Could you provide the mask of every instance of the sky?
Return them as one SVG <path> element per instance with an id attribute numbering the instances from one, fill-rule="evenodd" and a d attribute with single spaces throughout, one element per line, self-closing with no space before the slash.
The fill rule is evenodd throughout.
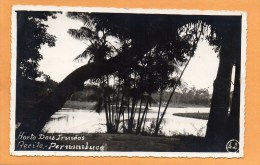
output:
<path id="1" fill-rule="evenodd" d="M 68 29 L 73 28 L 78 29 L 84 24 L 77 20 L 73 20 L 67 17 L 65 13 L 57 15 L 59 16 L 55 19 L 50 19 L 46 22 L 49 26 L 47 32 L 56 36 L 56 46 L 51 48 L 44 44 L 39 51 L 43 55 L 43 59 L 39 63 L 39 70 L 50 76 L 54 80 L 58 82 L 62 81 L 64 78 L 74 70 L 83 65 L 87 62 L 72 61 L 76 56 L 83 52 L 87 45 L 80 41 L 73 38 L 67 33 Z M 216 77 L 217 70 L 219 61 L 217 55 L 207 41 L 199 42 L 195 55 L 191 60 L 184 73 L 182 78 L 190 87 L 194 86 L 197 88 L 207 88 L 211 94 L 212 93 L 213 87 L 213 82 Z"/>

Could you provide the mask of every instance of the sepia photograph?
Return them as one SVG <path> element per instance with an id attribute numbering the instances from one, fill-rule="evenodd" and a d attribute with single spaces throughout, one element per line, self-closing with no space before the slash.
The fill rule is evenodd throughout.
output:
<path id="1" fill-rule="evenodd" d="M 246 43 L 246 13 L 235 11 L 206 11 L 139 9 L 49 7 L 29 6 L 14 6 L 12 13 L 11 109 L 11 124 L 10 152 L 14 155 L 24 155 L 115 156 L 136 156 L 175 157 L 242 157 L 244 144 L 244 106 Z"/>

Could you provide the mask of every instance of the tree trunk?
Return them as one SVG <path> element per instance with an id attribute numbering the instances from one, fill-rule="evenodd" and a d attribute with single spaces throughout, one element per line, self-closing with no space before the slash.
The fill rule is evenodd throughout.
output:
<path id="1" fill-rule="evenodd" d="M 163 89 L 161 88 L 160 96 L 159 107 L 159 108 L 156 121 L 155 125 L 154 134 L 154 135 L 158 135 L 160 126 L 159 123 L 161 109 L 162 101 Z"/>
<path id="2" fill-rule="evenodd" d="M 113 90 L 115 90 L 114 86 L 116 85 L 113 85 L 112 90 L 113 88 L 112 93 L 113 91 L 112 96 L 112 123 L 116 122 L 115 121 L 115 112 L 114 108 L 115 96 L 115 91 Z M 114 78 L 114 83 L 115 81 L 115 76 Z"/>
<path id="3" fill-rule="evenodd" d="M 132 98 L 132 105 L 131 110 L 130 119 L 128 123 L 127 133 L 128 131 L 128 133 L 132 133 L 133 131 L 134 124 L 135 110 L 136 102 L 135 98 Z"/>
<path id="4" fill-rule="evenodd" d="M 186 64 L 185 65 L 185 66 L 182 72 L 181 73 L 180 77 L 178 79 L 173 88 L 173 90 L 170 95 L 166 105 L 160 119 L 158 123 L 156 123 L 154 135 L 158 135 L 159 130 L 160 126 L 161 123 L 163 119 L 167 109 L 172 98 L 173 94 L 174 94 L 179 82 L 180 82 L 181 79 L 190 61 L 192 57 L 193 56 L 190 56 Z M 195 47 L 194 50 L 195 52 Z"/>
<path id="5" fill-rule="evenodd" d="M 139 109 L 137 123 L 137 128 L 139 126 L 141 114 L 142 106 L 143 96 L 141 96 Z"/>
<path id="6" fill-rule="evenodd" d="M 146 113 L 148 109 L 148 105 L 149 101 L 147 99 L 146 104 L 141 120 L 140 118 L 140 121 L 138 125 L 137 124 L 136 134 L 139 134 L 140 133 L 142 124 L 144 120 L 145 113 Z"/>
<path id="7" fill-rule="evenodd" d="M 74 71 L 65 78 L 56 88 L 50 95 L 35 105 L 33 109 L 30 109 L 24 120 L 24 121 L 16 131 L 19 135 L 19 132 L 23 131 L 29 134 L 33 133 L 38 134 L 52 115 L 61 108 L 74 92 L 81 90 L 83 90 L 84 86 L 84 82 L 89 79 L 98 78 L 104 75 L 113 73 L 123 67 L 131 65 L 131 60 L 126 61 L 125 57 L 122 54 L 101 63 L 90 63 L 79 68 Z"/>
<path id="8" fill-rule="evenodd" d="M 228 119 L 227 126 L 227 138 L 226 140 L 228 141 L 232 139 L 235 139 L 239 141 L 239 131 L 240 126 L 239 122 L 240 116 L 240 79 L 241 69 L 240 56 L 239 58 L 236 62 L 235 69 L 235 76 L 234 89 L 232 98 L 232 102 L 230 112 Z"/>
<path id="9" fill-rule="evenodd" d="M 130 119 L 130 97 L 128 95 L 127 98 L 128 96 L 127 101 L 127 121 L 131 120 Z"/>
<path id="10" fill-rule="evenodd" d="M 161 87 L 160 92 L 160 96 L 159 103 L 159 107 L 156 121 L 156 126 L 159 124 L 160 112 L 162 100 L 163 90 Z M 157 132 L 158 132 L 158 131 L 157 130 Z"/>
<path id="11" fill-rule="evenodd" d="M 105 111 L 106 121 L 107 133 L 112 133 L 112 122 L 111 124 L 109 114 L 107 104 L 106 90 L 104 89 L 103 93 L 104 101 L 104 107 Z"/>
<path id="12" fill-rule="evenodd" d="M 107 85 L 106 90 L 106 95 L 108 99 L 107 101 L 108 107 L 107 105 L 108 111 L 109 121 L 112 125 L 113 122 L 112 121 L 112 115 L 113 115 L 111 111 L 111 105 L 110 94 L 109 87 L 110 89 L 109 82 L 109 77 L 110 76 L 106 75 L 106 80 L 107 78 L 106 83 L 107 81 L 106 87 Z"/>
<path id="13" fill-rule="evenodd" d="M 221 48 L 219 56 L 220 56 L 219 65 L 217 76 L 214 82 L 212 99 L 211 100 L 211 105 L 209 118 L 207 126 L 206 137 L 210 151 L 225 151 L 226 147 L 227 139 L 227 134 L 226 130 L 228 114 L 228 110 L 230 103 L 230 88 L 232 67 L 235 61 L 240 59 L 241 53 L 241 17 L 234 17 L 231 19 L 228 18 L 223 20 L 223 24 L 216 27 L 217 31 L 217 35 L 222 38 L 220 44 Z M 239 101 L 233 101 L 234 104 L 238 105 Z M 238 99 L 238 97 L 233 97 L 234 100 Z M 237 115 L 234 115 L 237 119 L 239 120 Z M 232 118 L 234 111 L 232 112 L 231 117 Z M 234 92 L 238 92 L 236 88 Z M 235 93 L 234 95 L 239 96 Z"/>
<path id="14" fill-rule="evenodd" d="M 124 107 L 123 103 L 125 95 L 125 89 L 123 89 L 122 93 L 121 102 L 120 100 L 121 104 L 119 110 L 118 117 L 115 124 L 115 129 L 117 133 L 119 126 L 120 122 L 121 114 L 124 113 Z"/>
<path id="15" fill-rule="evenodd" d="M 143 124 L 142 132 L 144 133 L 145 131 L 145 127 L 147 115 L 147 111 L 146 111 Z"/>
<path id="16" fill-rule="evenodd" d="M 118 76 L 118 80 L 117 91 L 116 104 L 116 110 L 115 108 L 116 115 L 115 119 L 116 118 L 115 120 L 117 120 L 118 117 L 119 119 L 119 110 L 118 112 L 119 105 L 120 91 L 120 86 L 121 82 L 120 84 L 120 79 Z"/>
<path id="17" fill-rule="evenodd" d="M 211 103 L 210 113 L 207 126 L 206 138 L 211 147 L 211 150 L 222 151 L 225 149 L 225 132 L 227 121 L 229 105 L 230 97 L 231 73 L 232 74 L 233 59 L 227 47 L 223 47 L 221 50 L 220 55 L 219 66 L 217 76 L 214 82 L 213 89 L 213 93 Z"/>

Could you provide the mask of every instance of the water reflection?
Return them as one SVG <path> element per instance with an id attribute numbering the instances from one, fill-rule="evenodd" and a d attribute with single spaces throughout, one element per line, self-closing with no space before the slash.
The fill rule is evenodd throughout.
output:
<path id="1" fill-rule="evenodd" d="M 102 133 L 106 132 L 106 124 L 105 113 L 97 113 L 92 110 L 84 110 L 66 109 L 62 109 L 55 113 L 48 122 L 43 129 L 44 132 L 51 133 L 98 133 Z M 207 120 L 196 119 L 176 116 L 172 115 L 174 113 L 195 113 L 193 112 L 205 113 L 209 112 L 209 108 L 168 108 L 163 121 L 161 125 L 162 127 L 162 133 L 167 136 L 178 135 L 186 135 L 205 136 Z M 148 112 L 147 117 L 145 129 L 148 132 L 156 119 L 158 107 L 152 107 L 150 111 Z M 125 113 L 125 118 L 127 118 L 127 113 Z"/>

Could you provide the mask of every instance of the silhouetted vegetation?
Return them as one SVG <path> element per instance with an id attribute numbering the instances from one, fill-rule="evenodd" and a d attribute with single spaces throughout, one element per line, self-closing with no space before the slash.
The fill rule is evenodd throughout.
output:
<path id="1" fill-rule="evenodd" d="M 33 108 L 38 101 L 48 96 L 58 84 L 58 83 L 54 81 L 47 75 L 43 73 L 38 70 L 39 65 L 39 61 L 43 58 L 39 51 L 42 45 L 46 44 L 50 47 L 55 46 L 55 36 L 48 34 L 47 31 L 48 25 L 44 24 L 43 21 L 47 21 L 49 17 L 56 18 L 56 14 L 59 12 L 48 12 L 26 11 L 18 11 L 17 14 L 17 61 L 16 84 L 16 122 L 24 122 L 26 116 Z"/>
<path id="2" fill-rule="evenodd" d="M 180 91 L 176 91 L 170 102 L 170 107 L 177 107 L 182 108 L 196 106 L 208 107 L 210 106 L 211 94 L 210 95 L 208 89 L 197 89 L 194 87 L 188 88 L 186 87 Z M 82 102 L 82 104 L 88 104 L 89 101 L 91 105 L 91 103 L 94 102 L 98 102 L 100 96 L 98 92 L 98 86 L 94 86 L 93 84 L 92 86 L 86 85 L 82 91 L 75 92 L 70 98 L 68 101 L 71 101 L 71 104 L 73 101 L 78 102 Z M 156 92 L 151 94 L 151 106 L 158 106 L 161 98 L 162 105 L 165 106 L 170 95 L 170 91 L 165 91 L 162 97 L 160 97 L 160 92 Z M 74 108 L 78 108 L 76 104 L 75 103 Z M 95 107 L 91 107 L 92 110 Z"/>
<path id="3" fill-rule="evenodd" d="M 116 134 L 121 126 L 125 133 L 134 133 L 139 134 L 143 132 L 145 127 L 147 114 L 152 103 L 158 104 L 158 115 L 153 129 L 154 135 L 158 135 L 162 121 L 169 105 L 172 100 L 183 103 L 201 105 L 209 105 L 209 94 L 207 89 L 190 89 L 180 88 L 182 83 L 181 78 L 194 54 L 200 40 L 207 40 L 219 54 L 220 61 L 211 101 L 211 106 L 206 137 L 209 144 L 214 144 L 213 150 L 223 149 L 227 139 L 231 137 L 239 139 L 239 127 L 240 65 L 241 17 L 201 16 L 138 14 L 94 13 L 70 12 L 66 16 L 81 21 L 85 24 L 79 29 L 69 29 L 68 33 L 73 37 L 87 44 L 86 49 L 74 59 L 79 60 L 83 58 L 88 59 L 88 63 L 72 72 L 52 90 L 56 84 L 49 77 L 45 77 L 45 83 L 36 83 L 35 79 L 42 75 L 38 70 L 38 61 L 42 58 L 38 50 L 43 43 L 54 47 L 55 37 L 46 33 L 47 26 L 41 22 L 51 16 L 55 18 L 55 13 L 46 12 L 18 12 L 17 53 L 18 51 L 17 70 L 18 75 L 32 81 L 27 84 L 35 84 L 35 92 L 39 94 L 38 86 L 45 86 L 44 93 L 45 98 L 29 108 L 30 110 L 18 130 L 23 130 L 29 133 L 39 133 L 51 116 L 61 108 L 67 100 L 96 101 L 96 112 L 105 111 L 107 132 Z M 232 68 L 235 64 L 236 69 L 235 86 L 233 95 L 230 116 L 227 115 L 230 102 L 230 88 Z M 86 84 L 90 92 L 86 95 L 81 92 L 75 93 L 83 90 Z M 27 34 L 28 30 L 22 28 L 32 29 L 34 33 Z M 27 93 L 31 91 L 26 87 L 22 87 Z M 32 40 L 34 44 L 25 45 Z M 230 134 L 232 127 L 234 133 Z M 36 98 L 39 96 L 31 95 Z M 170 96 L 165 99 L 166 95 Z"/>

